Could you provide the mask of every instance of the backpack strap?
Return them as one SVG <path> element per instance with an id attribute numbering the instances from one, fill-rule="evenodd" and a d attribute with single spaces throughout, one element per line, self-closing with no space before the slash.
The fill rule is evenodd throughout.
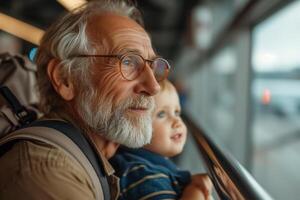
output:
<path id="1" fill-rule="evenodd" d="M 38 118 L 36 112 L 33 111 L 28 109 L 20 103 L 18 99 L 16 97 L 7 86 L 0 86 L 0 94 L 3 96 L 7 103 L 9 105 L 13 112 L 16 116 L 21 126 L 23 126 L 29 124 Z"/>
<path id="2" fill-rule="evenodd" d="M 69 123 L 64 121 L 58 120 L 41 120 L 33 123 L 29 126 L 18 130 L 9 134 L 0 141 L 0 146 L 19 140 L 35 140 L 50 144 L 65 151 L 70 157 L 74 159 L 81 164 L 91 179 L 95 190 L 97 200 L 106 200 L 110 199 L 110 192 L 108 183 L 104 173 L 103 165 L 99 158 L 97 157 L 95 152 L 89 144 L 85 137 L 73 126 Z"/>

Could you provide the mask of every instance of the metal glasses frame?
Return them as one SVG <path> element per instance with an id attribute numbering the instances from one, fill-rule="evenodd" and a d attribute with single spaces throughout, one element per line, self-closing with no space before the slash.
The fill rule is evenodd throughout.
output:
<path id="1" fill-rule="evenodd" d="M 73 57 L 107 57 L 111 57 L 118 58 L 119 60 L 119 69 L 121 74 L 123 78 L 130 81 L 136 79 L 144 69 L 146 65 L 146 62 L 150 63 L 149 67 L 153 70 L 152 64 L 158 59 L 159 59 L 163 60 L 166 64 L 167 67 L 166 72 L 163 78 L 156 80 L 159 82 L 165 79 L 168 75 L 170 68 L 171 68 L 170 65 L 167 60 L 164 59 L 160 57 L 157 57 L 153 60 L 143 58 L 141 55 L 133 53 L 124 53 L 126 54 L 118 55 L 107 55 L 89 54 L 80 54 L 72 56 Z M 122 72 L 121 68 L 122 62 L 121 62 L 124 57 L 128 56 L 129 55 L 134 55 L 139 57 L 144 61 L 144 65 L 142 69 L 137 76 L 132 79 L 127 78 Z M 156 75 L 155 78 L 157 78 Z"/>

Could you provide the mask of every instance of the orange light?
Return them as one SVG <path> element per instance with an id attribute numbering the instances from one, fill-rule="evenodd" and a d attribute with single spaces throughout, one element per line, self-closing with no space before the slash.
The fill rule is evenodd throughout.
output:
<path id="1" fill-rule="evenodd" d="M 62 5 L 69 11 L 71 11 L 83 5 L 88 1 L 85 0 L 57 0 L 57 2 L 58 2 Z"/>
<path id="2" fill-rule="evenodd" d="M 40 40 L 42 37 L 44 33 L 44 31 L 38 28 L 28 24 L 16 19 L 2 13 L 0 13 L 0 29 L 13 35 L 20 38 L 32 43 L 36 45 L 39 45 Z"/>
<path id="3" fill-rule="evenodd" d="M 271 91 L 268 89 L 264 89 L 262 97 L 262 102 L 264 105 L 268 105 L 271 101 Z"/>

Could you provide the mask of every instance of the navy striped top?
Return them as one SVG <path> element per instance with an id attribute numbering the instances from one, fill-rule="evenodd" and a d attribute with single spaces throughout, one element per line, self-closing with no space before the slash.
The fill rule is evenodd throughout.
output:
<path id="1" fill-rule="evenodd" d="M 121 147 L 110 161 L 116 171 L 116 175 L 120 178 L 120 195 L 119 200 L 142 200 L 179 199 L 184 187 L 191 181 L 191 174 L 187 171 L 178 170 L 175 164 L 168 159 L 160 155 L 144 149 L 130 149 L 123 147 Z"/>

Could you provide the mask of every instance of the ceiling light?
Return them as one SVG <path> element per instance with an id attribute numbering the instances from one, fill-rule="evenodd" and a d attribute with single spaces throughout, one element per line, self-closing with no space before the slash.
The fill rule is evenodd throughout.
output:
<path id="1" fill-rule="evenodd" d="M 39 45 L 40 40 L 42 37 L 44 33 L 44 31 L 38 28 L 28 24 L 16 19 L 4 14 L 0 12 L 0 30 L 2 30 L 11 34 L 15 36 L 25 40 L 34 44 Z"/>
<path id="2" fill-rule="evenodd" d="M 58 2 L 62 5 L 69 11 L 71 11 L 83 5 L 88 1 L 85 0 L 57 0 L 57 2 Z"/>

